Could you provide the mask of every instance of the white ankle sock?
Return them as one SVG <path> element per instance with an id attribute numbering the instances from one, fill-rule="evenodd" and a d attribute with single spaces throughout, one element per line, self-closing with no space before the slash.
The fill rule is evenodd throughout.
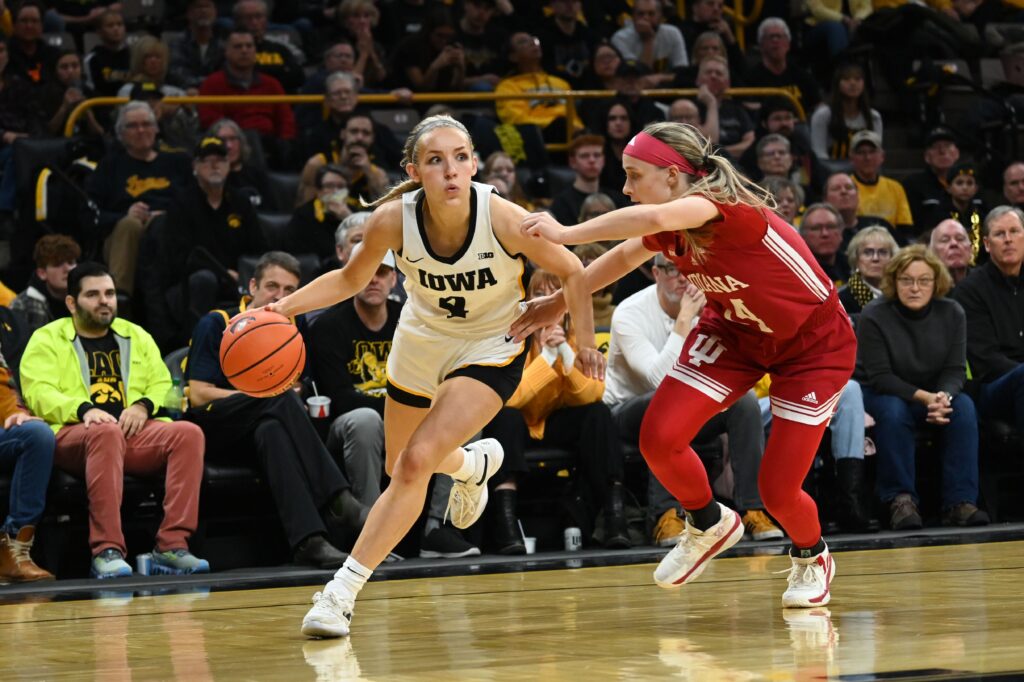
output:
<path id="1" fill-rule="evenodd" d="M 334 578 L 326 585 L 325 592 L 347 592 L 351 598 L 355 598 L 372 574 L 372 570 L 363 566 L 350 555 L 345 561 L 343 565 L 336 573 Z"/>
<path id="2" fill-rule="evenodd" d="M 458 470 L 450 474 L 453 479 L 457 481 L 463 482 L 468 480 L 475 476 L 477 472 L 477 459 L 475 451 L 467 447 L 461 449 L 464 455 L 463 462 Z"/>

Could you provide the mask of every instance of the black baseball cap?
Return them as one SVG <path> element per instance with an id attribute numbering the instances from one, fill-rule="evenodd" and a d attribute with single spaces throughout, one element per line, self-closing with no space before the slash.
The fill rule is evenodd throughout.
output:
<path id="1" fill-rule="evenodd" d="M 197 146 L 193 157 L 198 160 L 212 154 L 226 157 L 228 152 L 225 144 L 220 138 L 212 136 L 202 138 Z"/>
<path id="2" fill-rule="evenodd" d="M 925 140 L 925 146 L 927 147 L 939 141 L 949 141 L 957 144 L 957 138 L 951 129 L 943 126 L 939 126 L 930 130 Z"/>

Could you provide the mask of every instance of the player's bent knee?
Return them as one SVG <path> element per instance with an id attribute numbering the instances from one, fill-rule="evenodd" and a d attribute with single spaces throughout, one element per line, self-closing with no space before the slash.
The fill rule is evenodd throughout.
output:
<path id="1" fill-rule="evenodd" d="M 393 483 L 412 484 L 428 479 L 435 471 L 437 464 L 432 452 L 428 449 L 410 444 L 400 454 L 389 473 Z"/>

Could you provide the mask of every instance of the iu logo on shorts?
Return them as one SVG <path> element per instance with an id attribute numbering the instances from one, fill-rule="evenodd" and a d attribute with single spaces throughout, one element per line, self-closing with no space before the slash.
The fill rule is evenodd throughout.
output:
<path id="1" fill-rule="evenodd" d="M 690 357 L 689 364 L 699 368 L 704 363 L 713 364 L 726 348 L 721 342 L 719 337 L 715 335 L 707 335 L 702 333 L 697 335 L 696 341 L 691 347 L 688 352 Z"/>

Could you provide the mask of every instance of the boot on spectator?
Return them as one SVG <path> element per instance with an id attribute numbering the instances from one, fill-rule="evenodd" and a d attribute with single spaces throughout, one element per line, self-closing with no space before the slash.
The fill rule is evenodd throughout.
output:
<path id="1" fill-rule="evenodd" d="M 624 493 L 624 485 L 619 481 L 614 481 L 608 486 L 604 508 L 604 545 L 609 548 L 626 549 L 632 546 L 628 532 L 628 527 L 625 510 Z"/>
<path id="2" fill-rule="evenodd" d="M 865 501 L 865 464 L 862 458 L 841 458 L 836 461 L 836 472 L 839 490 L 838 509 L 838 520 L 841 528 L 846 531 L 859 532 L 865 532 L 869 530 L 870 520 Z"/>
<path id="3" fill-rule="evenodd" d="M 340 567 L 349 556 L 335 547 L 322 534 L 314 534 L 299 543 L 293 552 L 293 563 L 297 565 L 305 565 L 325 569 L 335 569 Z"/>
<path id="4" fill-rule="evenodd" d="M 892 530 L 899 530 L 920 529 L 923 525 L 923 521 L 920 515 L 918 508 L 911 495 L 906 493 L 901 493 L 894 498 L 890 504 L 890 513 L 891 511 L 890 524 Z"/>
<path id="5" fill-rule="evenodd" d="M 27 524 L 19 530 L 15 538 L 5 533 L 0 533 L 0 583 L 17 582 L 28 582 L 54 579 L 54 575 L 35 564 L 30 555 L 30 551 L 34 541 L 35 527 Z"/>
<path id="6" fill-rule="evenodd" d="M 501 488 L 493 491 L 493 499 L 491 503 L 495 508 L 495 526 L 494 531 L 495 545 L 499 554 L 508 555 L 525 555 L 526 550 L 516 511 L 516 490 L 512 488 Z"/>

